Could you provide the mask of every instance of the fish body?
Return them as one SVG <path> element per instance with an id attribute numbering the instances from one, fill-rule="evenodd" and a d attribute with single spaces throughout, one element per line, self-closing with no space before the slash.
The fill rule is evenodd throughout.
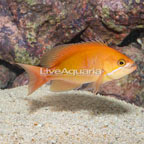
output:
<path id="1" fill-rule="evenodd" d="M 91 85 L 90 86 L 94 88 L 96 93 L 97 92 L 100 85 L 108 81 L 115 80 L 113 79 L 118 79 L 132 72 L 136 69 L 136 65 L 133 63 L 135 62 L 123 54 L 112 48 L 111 48 L 104 44 L 97 42 L 83 42 L 85 43 L 71 44 L 70 44 L 58 46 L 50 50 L 47 51 L 41 59 L 40 63 L 42 67 L 38 67 L 24 64 L 18 64 L 21 66 L 28 72 L 30 80 L 29 87 L 29 95 L 46 82 L 51 81 L 50 91 L 64 91 L 73 89 L 78 88 L 83 84 L 86 83 L 91 83 Z"/>

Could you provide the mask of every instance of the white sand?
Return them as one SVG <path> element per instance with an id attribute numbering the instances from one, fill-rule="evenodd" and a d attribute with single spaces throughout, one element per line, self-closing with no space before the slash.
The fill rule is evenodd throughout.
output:
<path id="1" fill-rule="evenodd" d="M 96 96 L 88 92 L 76 91 L 72 91 L 60 93 L 52 93 L 48 91 L 48 86 L 44 86 L 31 95 L 27 97 L 27 87 L 26 86 L 7 90 L 0 90 L 0 144 L 144 144 L 144 109 L 138 107 L 109 97 L 105 97 L 98 95 Z"/>

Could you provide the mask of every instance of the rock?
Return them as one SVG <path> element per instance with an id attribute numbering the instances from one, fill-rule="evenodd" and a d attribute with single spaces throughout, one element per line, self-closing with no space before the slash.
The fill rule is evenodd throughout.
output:
<path id="1" fill-rule="evenodd" d="M 16 74 L 6 67 L 4 65 L 0 65 L 0 89 L 3 89 L 8 87 L 12 82 L 14 80 L 16 76 Z"/>
<path id="2" fill-rule="evenodd" d="M 144 28 L 144 4 L 140 1 L 127 1 L 123 0 L 119 1 L 115 0 L 106 0 L 100 1 L 102 0 L 92 1 L 94 0 L 82 1 L 84 0 L 75 1 L 67 0 L 69 1 L 57 0 L 34 0 L 36 1 L 28 0 L 0 0 L 0 17 L 1 21 L 0 26 L 0 58 L 6 60 L 11 63 L 19 62 L 20 63 L 25 63 L 34 65 L 38 65 L 40 57 L 44 53 L 46 49 L 51 48 L 56 45 L 57 45 L 71 41 L 76 35 L 81 34 L 80 36 L 85 40 L 88 39 L 92 40 L 99 39 L 100 36 L 103 41 L 105 41 L 108 43 L 118 44 L 128 35 L 131 30 L 138 28 Z"/>
<path id="3" fill-rule="evenodd" d="M 20 86 L 27 85 L 29 80 L 28 77 L 27 73 L 25 72 L 23 73 L 16 77 L 17 78 L 13 81 L 12 88 Z"/>
<path id="4" fill-rule="evenodd" d="M 114 0 L 106 0 L 100 1 L 102 0 L 97 0 L 97 2 L 93 1 L 91 1 L 93 5 L 94 7 L 95 5 L 94 11 L 96 19 L 92 19 L 92 20 L 89 24 L 89 28 L 83 33 L 82 38 L 86 40 L 95 40 L 99 39 L 99 36 L 104 42 L 105 40 L 108 44 L 111 43 L 116 44 L 120 44 L 122 41 L 131 31 L 132 30 L 140 28 L 144 28 L 144 5 L 142 1 L 130 1 L 120 0 L 122 1 Z"/>

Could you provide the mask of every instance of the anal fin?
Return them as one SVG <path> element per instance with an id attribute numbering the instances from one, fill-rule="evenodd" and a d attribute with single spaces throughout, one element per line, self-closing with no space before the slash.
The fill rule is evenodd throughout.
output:
<path id="1" fill-rule="evenodd" d="M 72 83 L 61 80 L 53 80 L 50 86 L 50 91 L 56 92 L 60 92 L 65 91 L 72 90 L 76 88 L 78 88 L 82 85 L 80 84 Z"/>

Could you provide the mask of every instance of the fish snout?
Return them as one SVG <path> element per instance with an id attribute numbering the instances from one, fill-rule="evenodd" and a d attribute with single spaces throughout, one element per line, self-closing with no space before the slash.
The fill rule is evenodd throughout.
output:
<path id="1" fill-rule="evenodd" d="M 128 67 L 131 69 L 136 70 L 137 69 L 137 65 L 134 63 Z"/>

